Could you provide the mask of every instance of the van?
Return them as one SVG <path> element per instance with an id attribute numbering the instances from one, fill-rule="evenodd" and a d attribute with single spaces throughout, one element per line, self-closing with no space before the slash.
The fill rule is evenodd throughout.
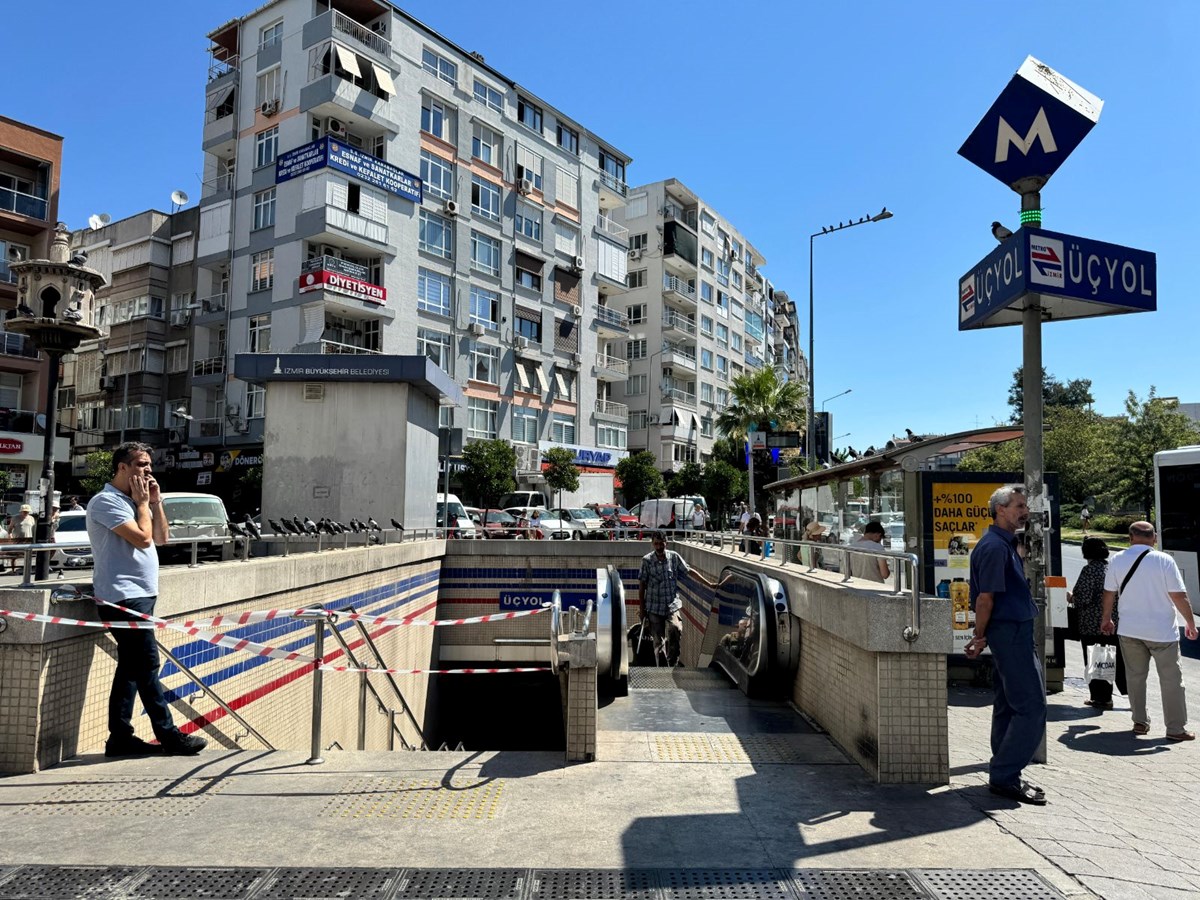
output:
<path id="1" fill-rule="evenodd" d="M 683 529 L 691 527 L 691 518 L 696 504 L 694 500 L 681 498 L 664 498 L 660 499 L 647 499 L 630 510 L 631 514 L 637 516 L 638 520 L 644 527 L 660 529 Z"/>
<path id="2" fill-rule="evenodd" d="M 505 509 L 515 507 L 548 508 L 546 495 L 539 491 L 527 491 L 510 492 L 502 496 L 496 506 Z"/>
<path id="3" fill-rule="evenodd" d="M 438 528 L 453 528 L 449 536 L 453 538 L 473 539 L 483 536 L 481 530 L 477 528 L 458 497 L 453 494 L 437 493 L 436 498 L 436 514 L 435 523 Z M 451 521 L 446 522 L 446 514 L 448 510 Z"/>
<path id="4" fill-rule="evenodd" d="M 225 557 L 227 544 L 224 539 L 229 537 L 228 514 L 221 498 L 213 494 L 182 492 L 166 492 L 161 495 L 171 539 L 214 538 L 219 539 L 211 543 L 198 543 L 198 556 Z M 160 554 L 164 556 L 190 556 L 190 545 L 161 546 Z"/>

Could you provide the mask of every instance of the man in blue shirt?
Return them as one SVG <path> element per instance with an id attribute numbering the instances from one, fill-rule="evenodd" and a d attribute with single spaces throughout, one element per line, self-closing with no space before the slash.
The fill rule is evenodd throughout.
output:
<path id="1" fill-rule="evenodd" d="M 649 624 L 655 649 L 669 659 L 667 649 L 668 624 L 678 606 L 677 595 L 679 581 L 685 577 L 690 576 L 711 588 L 715 588 L 715 584 L 696 569 L 691 569 L 677 552 L 666 549 L 665 535 L 661 532 L 654 532 L 651 536 L 652 551 L 642 558 L 639 575 L 640 616 Z"/>
<path id="2" fill-rule="evenodd" d="M 87 505 L 86 521 L 94 560 L 93 588 L 96 598 L 147 615 L 153 615 L 158 592 L 158 559 L 155 545 L 164 545 L 170 538 L 159 486 L 152 473 L 149 445 L 129 441 L 112 451 L 113 478 Z M 118 648 L 116 670 L 110 694 L 108 710 L 109 737 L 105 749 L 106 756 L 115 757 L 164 753 L 172 755 L 195 755 L 207 744 L 206 739 L 182 733 L 174 724 L 158 675 L 160 664 L 154 629 L 111 629 Z M 150 744 L 136 736 L 132 722 L 135 696 L 140 696 L 159 745 Z M 99 617 L 106 621 L 137 620 L 136 616 L 98 602 Z"/>
<path id="3" fill-rule="evenodd" d="M 1027 524 L 1029 513 L 1022 486 L 1009 484 L 994 491 L 988 503 L 993 522 L 970 556 L 970 597 L 975 609 L 975 631 L 964 652 L 974 660 L 986 646 L 991 650 L 994 668 L 994 700 L 991 735 L 992 757 L 989 766 L 989 787 L 992 793 L 1023 803 L 1043 805 L 1047 802 L 1042 789 L 1021 779 L 1022 770 L 1031 762 L 1044 735 L 1046 719 L 1045 690 L 1040 666 L 1034 648 L 1033 624 L 1038 614 L 1018 551 L 1016 533 Z"/>

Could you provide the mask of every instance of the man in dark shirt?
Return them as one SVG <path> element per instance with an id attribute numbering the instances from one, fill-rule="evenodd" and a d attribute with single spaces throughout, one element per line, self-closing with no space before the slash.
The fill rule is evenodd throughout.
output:
<path id="1" fill-rule="evenodd" d="M 986 646 L 991 650 L 994 667 L 994 700 L 991 735 L 992 757 L 989 766 L 989 787 L 992 793 L 1025 803 L 1043 805 L 1047 802 L 1042 789 L 1022 780 L 1022 771 L 1032 760 L 1044 734 L 1046 719 L 1045 687 L 1034 647 L 1033 627 L 1037 612 L 1018 552 L 1016 532 L 1025 526 L 1030 515 L 1022 486 L 1007 485 L 996 490 L 988 502 L 994 522 L 975 547 L 970 560 L 970 597 L 975 609 L 975 631 L 965 651 L 968 658 L 976 658 Z"/>

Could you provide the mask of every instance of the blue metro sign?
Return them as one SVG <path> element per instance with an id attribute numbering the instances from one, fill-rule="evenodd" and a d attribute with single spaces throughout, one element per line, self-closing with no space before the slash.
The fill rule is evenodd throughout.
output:
<path id="1" fill-rule="evenodd" d="M 959 154 L 1011 188 L 1020 192 L 1039 190 L 1087 135 L 1098 120 L 1104 102 L 1031 56 L 1025 61 L 959 150 Z"/>

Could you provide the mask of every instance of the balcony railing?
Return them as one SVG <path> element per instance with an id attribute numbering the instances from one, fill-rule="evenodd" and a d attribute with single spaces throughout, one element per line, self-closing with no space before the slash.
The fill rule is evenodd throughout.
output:
<path id="1" fill-rule="evenodd" d="M 623 198 L 627 197 L 628 189 L 626 182 L 606 171 L 600 171 L 600 180 L 601 184 L 618 195 Z"/>
<path id="2" fill-rule="evenodd" d="M 234 184 L 235 176 L 235 172 L 227 172 L 202 182 L 202 198 L 214 194 L 232 190 Z"/>
<path id="3" fill-rule="evenodd" d="M 326 340 L 320 342 L 322 354 L 357 355 L 381 355 L 382 351 L 376 350 L 355 345 Z"/>
<path id="4" fill-rule="evenodd" d="M 672 403 L 695 408 L 697 407 L 696 395 L 677 388 L 664 388 L 662 392 L 662 399 L 664 403 Z"/>
<path id="5" fill-rule="evenodd" d="M 696 289 L 686 281 L 673 275 L 666 275 L 663 281 L 663 290 L 666 292 L 672 292 L 694 301 L 696 298 Z"/>
<path id="6" fill-rule="evenodd" d="M 225 293 L 221 293 L 202 298 L 199 301 L 201 313 L 213 313 L 225 311 L 227 305 L 228 295 Z"/>
<path id="7" fill-rule="evenodd" d="M 629 323 L 627 314 L 603 305 L 597 305 L 595 314 L 598 321 L 620 328 L 625 329 L 629 328 Z"/>
<path id="8" fill-rule="evenodd" d="M 220 437 L 222 433 L 223 418 L 219 417 L 213 417 L 197 420 L 196 424 L 198 428 L 198 436 L 203 437 Z"/>
<path id="9" fill-rule="evenodd" d="M 39 425 L 37 420 L 39 415 L 38 411 L 4 408 L 0 408 L 0 431 L 5 432 L 25 434 L 44 434 L 44 428 Z"/>
<path id="10" fill-rule="evenodd" d="M 611 218 L 607 217 L 602 214 L 598 214 L 597 217 L 596 227 L 601 231 L 623 242 L 627 241 L 629 232 L 627 228 L 614 222 Z"/>
<path id="11" fill-rule="evenodd" d="M 223 355 L 209 358 L 195 360 L 193 366 L 193 376 L 205 376 L 210 375 L 223 374 L 225 370 L 225 357 Z"/>
<path id="12" fill-rule="evenodd" d="M 391 42 L 385 38 L 367 27 L 335 10 L 333 10 L 333 30 L 349 37 L 368 47 L 383 56 L 390 57 L 392 53 Z"/>
<path id="13" fill-rule="evenodd" d="M 628 419 L 629 411 L 629 407 L 625 404 L 620 403 L 603 399 L 597 399 L 596 404 L 596 412 L 601 415 L 624 419 Z"/>
<path id="14" fill-rule="evenodd" d="M 754 354 L 747 351 L 744 355 L 745 362 L 750 366 L 756 368 L 763 368 L 763 360 Z"/>
<path id="15" fill-rule="evenodd" d="M 27 217 L 43 220 L 47 219 L 48 211 L 48 200 L 7 188 L 0 188 L 0 211 L 10 212 Z"/>
<path id="16" fill-rule="evenodd" d="M 599 354 L 596 358 L 595 364 L 597 368 L 620 373 L 623 375 L 628 375 L 629 362 L 623 359 L 603 354 Z"/>
<path id="17" fill-rule="evenodd" d="M 666 311 L 663 316 L 663 323 L 664 327 L 681 331 L 692 336 L 696 336 L 696 327 L 695 323 L 686 317 L 672 311 Z"/>
<path id="18" fill-rule="evenodd" d="M 237 71 L 239 63 L 239 57 L 233 56 L 222 60 L 210 58 L 210 63 L 208 71 L 208 80 L 212 81 Z"/>
<path id="19" fill-rule="evenodd" d="M 0 332 L 0 353 L 9 356 L 14 356 L 36 359 L 40 355 L 27 336 L 19 334 Z"/>

